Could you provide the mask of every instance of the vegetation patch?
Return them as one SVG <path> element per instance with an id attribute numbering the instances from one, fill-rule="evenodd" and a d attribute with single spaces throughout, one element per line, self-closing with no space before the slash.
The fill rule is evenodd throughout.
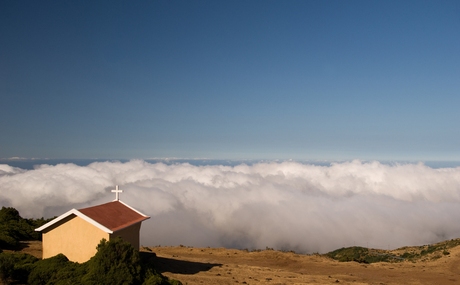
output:
<path id="1" fill-rule="evenodd" d="M 77 263 L 69 261 L 66 256 L 60 254 L 44 260 L 40 260 L 30 255 L 22 253 L 0 253 L 0 276 L 1 280 L 4 284 L 15 283 L 38 285 L 83 284 L 95 285 L 100 284 L 122 284 L 127 285 L 131 284 L 146 285 L 181 285 L 180 281 L 169 279 L 156 271 L 154 268 L 152 260 L 142 259 L 138 251 L 134 249 L 130 243 L 124 242 L 119 236 L 117 239 L 106 241 L 104 238 L 97 247 L 97 254 L 85 263 Z"/>
<path id="2" fill-rule="evenodd" d="M 131 284 L 148 285 L 180 285 L 179 281 L 171 280 L 154 270 L 153 262 L 150 257 L 142 258 L 137 250 L 129 243 L 124 241 L 119 237 L 113 240 L 107 241 L 103 239 L 97 247 L 97 254 L 86 262 L 81 264 L 69 261 L 63 253 L 47 259 L 41 260 L 31 255 L 23 253 L 10 253 L 2 252 L 1 248 L 17 250 L 21 241 L 41 240 L 41 233 L 34 230 L 53 219 L 23 219 L 15 208 L 3 207 L 0 211 L 0 281 L 4 284 L 32 284 L 36 285 L 83 284 L 122 284 L 127 285 Z"/>
<path id="3" fill-rule="evenodd" d="M 451 249 L 460 245 L 460 239 L 453 239 L 434 244 L 415 247 L 405 247 L 398 250 L 404 252 L 401 256 L 411 261 L 424 260 L 432 260 L 441 258 L 442 256 L 446 256 L 450 254 Z"/>
<path id="4" fill-rule="evenodd" d="M 35 228 L 37 228 L 52 220 L 53 218 L 44 220 L 43 218 L 37 219 L 25 219 L 20 216 L 18 211 L 14 208 L 10 207 L 3 207 L 0 211 L 0 248 L 5 249 L 15 249 L 19 247 L 20 241 L 41 240 L 41 233 L 35 232 Z"/>
<path id="5" fill-rule="evenodd" d="M 361 263 L 367 263 L 384 262 L 397 261 L 400 259 L 395 259 L 395 257 L 390 255 L 380 253 L 371 251 L 367 248 L 359 247 L 349 247 L 347 248 L 343 248 L 327 253 L 326 256 L 339 261 L 344 262 L 353 261 Z"/>
<path id="6" fill-rule="evenodd" d="M 398 262 L 405 260 L 415 262 L 419 260 L 425 261 L 430 260 L 435 260 L 441 258 L 450 254 L 450 250 L 455 247 L 460 245 L 460 239 L 454 239 L 442 242 L 436 244 L 412 247 L 404 247 L 394 250 L 383 250 L 371 249 L 360 247 L 355 247 L 341 248 L 324 255 L 328 257 L 342 262 L 353 261 L 364 263 L 387 262 Z"/>

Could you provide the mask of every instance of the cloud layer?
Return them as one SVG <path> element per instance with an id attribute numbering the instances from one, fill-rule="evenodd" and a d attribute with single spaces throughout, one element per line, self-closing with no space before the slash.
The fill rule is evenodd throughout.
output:
<path id="1" fill-rule="evenodd" d="M 124 191 L 120 199 L 152 217 L 142 225 L 141 244 L 146 245 L 178 245 L 244 248 L 263 248 L 268 247 L 306 252 L 326 252 L 340 247 L 357 245 L 382 248 L 424 244 L 460 237 L 460 168 L 433 169 L 422 164 L 387 165 L 376 162 L 366 163 L 359 161 L 332 164 L 328 166 L 308 165 L 292 162 L 229 166 L 193 166 L 187 163 L 170 165 L 161 163 L 151 164 L 141 160 L 125 162 L 96 162 L 84 167 L 72 164 L 40 165 L 33 170 L 25 170 L 0 164 L 0 205 L 16 207 L 23 217 L 49 217 L 61 214 L 72 208 L 82 208 L 110 201 L 115 197 L 109 191 L 119 184 Z"/>

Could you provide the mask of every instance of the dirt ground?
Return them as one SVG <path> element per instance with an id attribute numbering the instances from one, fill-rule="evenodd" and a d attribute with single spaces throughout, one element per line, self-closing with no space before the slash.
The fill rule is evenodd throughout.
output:
<path id="1" fill-rule="evenodd" d="M 453 248 L 450 254 L 436 260 L 426 261 L 389 263 L 385 262 L 368 264 L 362 264 L 355 262 L 340 262 L 318 255 L 301 255 L 270 250 L 258 252 L 250 252 L 221 248 L 158 247 L 149 247 L 150 251 L 156 254 L 155 263 L 156 268 L 166 276 L 179 280 L 185 285 L 202 284 L 380 284 L 460 284 L 460 247 Z M 150 252 L 144 248 L 142 251 Z"/>
<path id="2" fill-rule="evenodd" d="M 23 242 L 20 242 L 20 248 L 22 249 L 18 250 L 21 252 L 27 253 L 36 257 L 40 259 L 42 258 L 42 242 L 40 241 L 27 241 Z M 7 250 L 4 249 L 3 251 L 12 253 L 13 252 L 17 252 L 17 251 Z"/>
<path id="3" fill-rule="evenodd" d="M 341 284 L 376 284 L 380 285 L 393 284 L 460 284 L 460 246 L 451 249 L 449 254 L 435 260 L 419 261 L 415 262 L 407 261 L 392 263 L 383 262 L 368 264 L 362 264 L 355 262 L 339 262 L 320 255 L 302 255 L 269 250 L 257 252 L 220 248 L 164 247 L 142 247 L 141 252 L 145 255 L 151 255 L 157 269 L 164 275 L 181 281 L 184 285 L 203 284 Z M 41 241 L 24 242 L 22 251 L 41 258 Z"/>

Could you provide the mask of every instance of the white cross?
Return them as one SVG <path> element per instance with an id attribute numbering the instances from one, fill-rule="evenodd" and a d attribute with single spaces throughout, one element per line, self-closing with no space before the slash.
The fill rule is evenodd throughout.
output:
<path id="1" fill-rule="evenodd" d="M 119 201 L 119 193 L 122 193 L 123 191 L 124 190 L 119 190 L 118 187 L 118 185 L 116 185 L 116 189 L 114 190 L 112 190 L 110 191 L 116 193 L 116 199 L 113 201 Z"/>

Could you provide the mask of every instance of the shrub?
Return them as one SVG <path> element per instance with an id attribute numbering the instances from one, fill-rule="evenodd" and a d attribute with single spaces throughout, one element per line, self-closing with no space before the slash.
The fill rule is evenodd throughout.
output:
<path id="1" fill-rule="evenodd" d="M 35 228 L 37 228 L 51 220 L 52 219 L 24 219 L 20 216 L 18 211 L 14 208 L 10 207 L 2 207 L 0 210 L 0 247 L 3 248 L 13 249 L 19 247 L 19 241 L 28 240 L 41 240 L 41 233 L 35 232 Z"/>
<path id="2" fill-rule="evenodd" d="M 28 277 L 31 272 L 35 267 L 35 263 L 40 260 L 39 259 L 29 254 L 23 253 L 16 253 L 12 255 L 15 261 L 15 264 L 14 269 L 12 273 L 12 279 L 17 280 L 23 283 L 27 283 Z"/>
<path id="3" fill-rule="evenodd" d="M 8 249 L 12 249 L 17 247 L 19 245 L 19 241 L 14 237 L 14 235 L 7 225 L 3 224 L 1 224 L 0 227 L 0 248 Z"/>
<path id="4" fill-rule="evenodd" d="M 7 283 L 7 281 L 11 276 L 14 269 L 14 260 L 11 254 L 4 253 L 0 253 L 0 279 L 3 283 Z"/>
<path id="5" fill-rule="evenodd" d="M 415 255 L 408 252 L 405 252 L 402 256 L 402 258 L 409 259 L 413 258 Z"/>
<path id="6" fill-rule="evenodd" d="M 27 283 L 27 279 L 30 273 L 34 267 L 34 263 L 38 261 L 38 259 L 31 255 L 23 253 L 0 253 L 0 279 L 6 284 L 8 278 L 19 281 L 22 283 Z"/>
<path id="7" fill-rule="evenodd" d="M 81 284 L 141 284 L 150 285 L 159 284 L 182 285 L 178 280 L 171 280 L 156 272 L 152 262 L 141 260 L 139 252 L 133 248 L 131 244 L 124 241 L 119 237 L 111 241 L 102 240 L 97 247 L 97 254 L 88 261 L 82 264 L 71 262 L 62 254 L 46 259 L 40 260 L 28 254 L 13 254 L 0 252 L 0 280 L 7 285 L 10 280 L 26 284 L 44 284 L 48 285 Z M 48 221 L 42 220 L 23 220 L 14 208 L 7 208 L 3 207 L 0 211 L 0 244 L 14 245 L 18 238 L 23 238 L 27 236 L 30 230 Z M 149 253 L 150 258 L 153 253 Z"/>
<path id="8" fill-rule="evenodd" d="M 56 256 L 36 262 L 34 268 L 29 275 L 28 280 L 28 284 L 34 284 L 38 285 L 45 284 L 54 284 L 48 281 L 56 280 L 56 275 L 58 271 L 66 267 L 70 262 L 67 257 L 62 254 L 55 255 Z"/>
<path id="9" fill-rule="evenodd" d="M 146 278 L 146 280 L 141 284 L 144 285 L 159 285 L 164 284 L 164 277 L 163 279 L 160 275 L 154 274 L 156 275 L 151 275 L 150 277 Z"/>
<path id="10" fill-rule="evenodd" d="M 383 254 L 378 254 L 370 251 L 366 248 L 360 247 L 351 247 L 347 248 L 342 248 L 328 253 L 325 255 L 341 262 L 355 261 L 361 263 L 372 263 L 379 262 L 400 261 L 400 259 L 395 259 L 392 256 Z"/>
<path id="11" fill-rule="evenodd" d="M 348 248 L 343 248 L 327 253 L 326 255 L 341 262 L 355 261 L 360 262 L 369 263 L 365 258 L 368 254 L 369 252 L 367 248 L 359 247 L 350 247 Z"/>
<path id="12" fill-rule="evenodd" d="M 132 246 L 129 242 L 124 242 L 119 236 L 115 240 L 106 241 L 104 238 L 97 247 L 97 254 L 88 261 L 89 270 L 88 274 L 84 277 L 84 281 L 88 284 L 141 284 L 141 266 L 139 254 Z"/>

